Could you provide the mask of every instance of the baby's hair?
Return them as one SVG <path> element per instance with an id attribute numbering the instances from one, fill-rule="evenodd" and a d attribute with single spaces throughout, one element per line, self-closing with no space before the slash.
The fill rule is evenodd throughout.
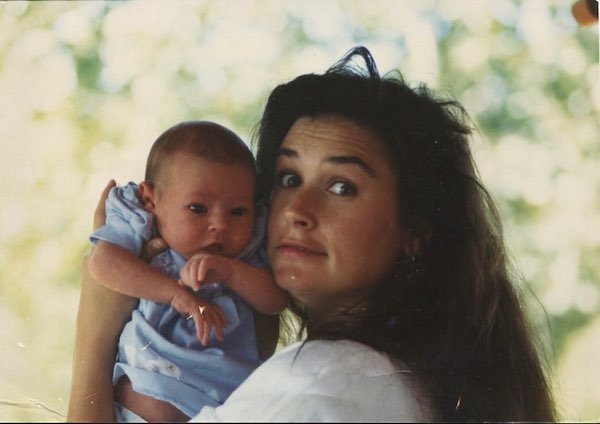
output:
<path id="1" fill-rule="evenodd" d="M 166 160 L 175 153 L 184 152 L 193 156 L 220 163 L 246 166 L 254 171 L 254 158 L 249 148 L 243 140 L 232 131 L 225 127 L 216 123 L 208 121 L 186 121 L 173 126 L 160 135 L 153 144 L 146 163 L 145 180 L 149 183 L 155 185 Z"/>

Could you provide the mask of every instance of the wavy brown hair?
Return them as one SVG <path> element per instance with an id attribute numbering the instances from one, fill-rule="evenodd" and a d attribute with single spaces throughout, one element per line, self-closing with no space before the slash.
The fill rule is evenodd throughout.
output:
<path id="1" fill-rule="evenodd" d="M 270 95 L 256 135 L 258 182 L 263 198 L 267 200 L 274 183 L 274 167 L 278 149 L 291 126 L 302 116 L 339 115 L 376 132 L 386 143 L 399 184 L 400 221 L 420 238 L 423 247 L 417 256 L 397 258 L 396 270 L 357 307 L 326 321 L 312 322 L 301 304 L 293 301 L 289 309 L 299 320 L 298 335 L 305 334 L 308 340 L 323 338 L 356 340 L 400 359 L 416 373 L 428 387 L 441 421 L 554 421 L 555 413 L 542 355 L 518 294 L 516 274 L 512 272 L 506 251 L 501 222 L 493 199 L 480 181 L 469 145 L 472 126 L 464 109 L 457 101 L 440 97 L 425 86 L 409 87 L 398 72 L 381 78 L 369 50 L 358 46 L 323 74 L 306 74 L 275 88 Z M 360 67 L 355 62 L 361 58 L 367 66 Z"/>

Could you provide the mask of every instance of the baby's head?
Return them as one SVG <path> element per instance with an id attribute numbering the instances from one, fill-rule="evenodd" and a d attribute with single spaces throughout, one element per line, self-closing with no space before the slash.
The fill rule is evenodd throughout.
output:
<path id="1" fill-rule="evenodd" d="M 154 214 L 159 233 L 172 248 L 187 259 L 195 253 L 202 251 L 233 257 L 237 256 L 250 241 L 255 214 L 254 207 L 255 176 L 253 155 L 245 143 L 233 132 L 218 124 L 205 121 L 192 121 L 178 124 L 168 129 L 154 142 L 147 161 L 145 179 L 140 185 L 140 195 L 145 208 Z"/>

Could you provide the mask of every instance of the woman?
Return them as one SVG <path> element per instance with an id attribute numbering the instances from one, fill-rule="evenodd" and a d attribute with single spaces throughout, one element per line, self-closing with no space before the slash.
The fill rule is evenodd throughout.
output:
<path id="1" fill-rule="evenodd" d="M 398 77 L 380 78 L 369 51 L 359 46 L 323 75 L 306 74 L 276 88 L 269 97 L 258 132 L 257 157 L 258 179 L 263 196 L 270 201 L 268 256 L 278 285 L 289 292 L 293 300 L 286 328 L 305 341 L 291 344 L 259 367 L 220 408 L 205 408 L 192 420 L 297 421 L 307 420 L 356 421 L 553 421 L 555 417 L 548 382 L 510 273 L 498 217 L 493 201 L 479 180 L 468 145 L 470 130 L 464 109 L 454 101 L 436 98 L 426 87 L 410 88 Z M 364 58 L 365 72 L 352 65 L 355 55 Z M 95 331 L 105 337 L 110 331 Z"/>

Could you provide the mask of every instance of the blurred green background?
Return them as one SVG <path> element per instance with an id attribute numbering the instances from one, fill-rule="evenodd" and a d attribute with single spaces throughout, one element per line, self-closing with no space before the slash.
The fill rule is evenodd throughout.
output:
<path id="1" fill-rule="evenodd" d="M 600 234 L 600 82 L 598 26 L 579 27 L 571 15 L 572 0 L 478 0 L 332 1 L 295 0 L 147 1 L 0 2 L 0 323 L 0 421 L 62 421 L 67 408 L 81 257 L 88 247 L 92 211 L 102 188 L 111 177 L 122 183 L 141 180 L 148 147 L 165 128 L 185 119 L 210 119 L 229 126 L 248 140 L 270 90 L 276 85 L 306 72 L 322 72 L 354 45 L 363 44 L 371 50 L 382 72 L 398 68 L 410 83 L 424 82 L 464 103 L 478 129 L 473 143 L 482 177 L 500 204 L 511 254 L 543 307 L 532 311 L 547 337 L 554 364 L 554 382 L 562 420 L 600 420 Z"/>

